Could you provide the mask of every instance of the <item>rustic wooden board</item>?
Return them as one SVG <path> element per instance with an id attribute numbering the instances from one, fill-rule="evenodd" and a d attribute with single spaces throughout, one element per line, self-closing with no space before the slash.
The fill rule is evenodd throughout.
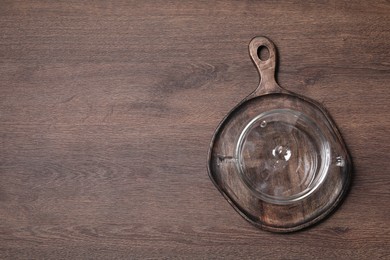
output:
<path id="1" fill-rule="evenodd" d="M 320 1 L 316 2 L 298 1 L 96 1 L 89 3 L 78 1 L 1 1 L 0 9 L 0 258 L 18 259 L 67 258 L 166 258 L 171 257 L 204 258 L 344 258 L 387 259 L 390 254 L 390 165 L 389 74 L 390 4 L 386 1 Z M 279 61 L 278 82 L 285 88 L 323 103 L 336 123 L 350 151 L 354 166 L 352 188 L 341 206 L 330 218 L 307 230 L 287 235 L 274 234 L 256 229 L 235 213 L 209 180 L 206 164 L 207 153 L 213 132 L 222 117 L 259 84 L 256 69 L 248 60 L 248 42 L 255 35 L 267 35 L 283 51 Z"/>
<path id="2" fill-rule="evenodd" d="M 341 136 L 324 108 L 315 101 L 288 91 L 279 86 L 275 80 L 276 50 L 272 42 L 264 37 L 254 37 L 249 44 L 249 53 L 258 70 L 261 80 L 258 87 L 225 117 L 216 131 L 211 142 L 208 161 L 208 170 L 210 178 L 216 187 L 238 213 L 255 226 L 273 232 L 292 232 L 308 227 L 322 220 L 337 207 L 347 193 L 351 179 L 351 161 Z M 261 51 L 265 48 L 269 53 L 269 58 L 261 57 Z M 337 158 L 342 158 L 343 166 L 337 165 Z"/>

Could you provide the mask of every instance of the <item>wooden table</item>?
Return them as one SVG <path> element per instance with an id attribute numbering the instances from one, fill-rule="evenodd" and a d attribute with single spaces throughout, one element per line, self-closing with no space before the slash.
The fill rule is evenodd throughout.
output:
<path id="1" fill-rule="evenodd" d="M 27 1 L 1 1 L 0 9 L 0 258 L 19 259 L 103 259 L 158 258 L 305 259 L 321 258 L 348 259 L 390 259 L 390 253 L 390 72 L 390 6 L 388 1 L 285 1 Z M 248 54 L 248 42 L 256 35 L 265 35 L 274 41 L 280 51 L 278 82 L 287 89 L 310 97 L 324 104 L 338 126 L 350 151 L 354 163 L 353 182 L 347 198 L 333 215 L 319 224 L 301 232 L 284 235 L 258 230 L 239 216 L 214 187 L 207 174 L 206 162 L 209 145 L 213 132 L 225 114 L 257 86 L 258 76 Z"/>

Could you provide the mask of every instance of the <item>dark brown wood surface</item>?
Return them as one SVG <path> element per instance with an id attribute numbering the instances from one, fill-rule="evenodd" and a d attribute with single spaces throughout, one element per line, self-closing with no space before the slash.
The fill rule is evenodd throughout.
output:
<path id="1" fill-rule="evenodd" d="M 56 259 L 187 258 L 218 258 L 311 259 L 315 258 L 386 259 L 390 258 L 390 104 L 390 17 L 389 1 L 123 1 L 19 1 L 0 1 L 0 258 L 17 259 Z M 260 35 L 268 36 L 279 49 L 278 83 L 283 87 L 321 102 L 327 109 L 338 126 L 350 151 L 354 165 L 352 189 L 339 209 L 326 220 L 307 230 L 286 235 L 274 234 L 254 228 L 235 212 L 209 180 L 206 164 L 208 147 L 214 130 L 225 114 L 257 86 L 259 77 L 248 55 L 248 44 L 251 38 Z"/>

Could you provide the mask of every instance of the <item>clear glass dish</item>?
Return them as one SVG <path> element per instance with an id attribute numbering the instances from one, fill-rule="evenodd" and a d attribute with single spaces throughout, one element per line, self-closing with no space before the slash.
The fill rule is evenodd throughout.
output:
<path id="1" fill-rule="evenodd" d="M 260 114 L 254 118 L 246 125 L 238 138 L 235 151 L 236 165 L 243 181 L 258 197 L 265 201 L 277 204 L 286 204 L 300 200 L 314 192 L 321 184 L 326 176 L 330 162 L 330 148 L 329 143 L 321 130 L 316 128 L 316 124 L 308 117 L 304 114 L 300 112 L 288 109 L 275 109 Z"/>

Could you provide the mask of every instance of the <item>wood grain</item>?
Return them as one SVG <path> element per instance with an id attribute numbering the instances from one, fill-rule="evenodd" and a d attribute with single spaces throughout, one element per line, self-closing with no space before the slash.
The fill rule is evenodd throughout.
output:
<path id="1" fill-rule="evenodd" d="M 66 259 L 177 258 L 232 258 L 302 259 L 325 258 L 352 259 L 385 259 L 390 257 L 390 174 L 389 66 L 390 6 L 388 1 L 159 1 L 27 1 L 18 0 L 0 2 L 0 259 Z M 278 83 L 287 89 L 322 102 L 336 122 L 352 156 L 354 166 L 352 187 L 344 203 L 330 218 L 310 229 L 289 235 L 274 234 L 256 229 L 235 213 L 209 180 L 206 165 L 208 147 L 214 130 L 223 116 L 258 85 L 257 69 L 248 61 L 248 42 L 255 35 L 266 35 L 272 39 L 280 51 Z"/>

